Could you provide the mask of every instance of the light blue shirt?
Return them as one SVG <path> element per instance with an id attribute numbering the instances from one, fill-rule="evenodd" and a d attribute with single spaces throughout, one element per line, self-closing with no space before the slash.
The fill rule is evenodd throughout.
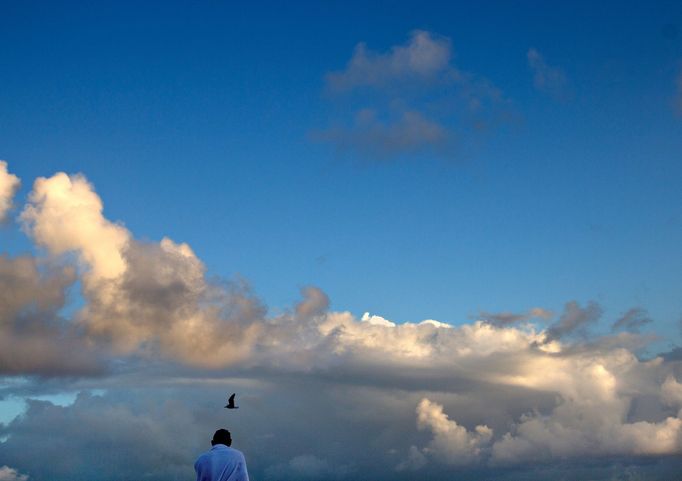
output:
<path id="1" fill-rule="evenodd" d="M 201 455 L 195 462 L 194 467 L 197 474 L 197 481 L 249 481 L 245 459 L 243 454 L 238 450 L 234 449 L 222 444 L 215 444 L 211 450 Z"/>

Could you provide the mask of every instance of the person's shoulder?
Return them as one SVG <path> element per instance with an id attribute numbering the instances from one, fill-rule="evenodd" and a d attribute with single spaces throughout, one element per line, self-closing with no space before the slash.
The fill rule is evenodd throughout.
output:
<path id="1" fill-rule="evenodd" d="M 203 462 L 208 458 L 212 455 L 211 454 L 209 450 L 208 452 L 205 452 L 198 456 L 198 457 L 195 462 L 195 465 L 199 464 Z"/>
<path id="2" fill-rule="evenodd" d="M 229 449 L 233 456 L 238 457 L 243 459 L 244 458 L 244 454 L 239 450 L 235 448 L 230 447 Z"/>

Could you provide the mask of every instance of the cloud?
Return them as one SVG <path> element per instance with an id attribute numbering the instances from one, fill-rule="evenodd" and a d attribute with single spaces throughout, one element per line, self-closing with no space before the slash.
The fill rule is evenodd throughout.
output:
<path id="1" fill-rule="evenodd" d="M 27 256 L 12 258 L 0 254 L 0 373 L 5 375 L 28 374 L 47 376 L 80 375 L 93 375 L 102 373 L 104 367 L 77 330 L 59 315 L 59 311 L 65 306 L 67 291 L 76 279 L 74 269 L 48 265 L 40 266 L 34 258 Z"/>
<path id="2" fill-rule="evenodd" d="M 123 253 L 130 237 L 128 231 L 121 225 L 110 222 L 102 215 L 103 207 L 101 200 L 83 175 L 69 176 L 64 173 L 58 173 L 49 178 L 38 178 L 35 182 L 27 205 L 21 215 L 26 230 L 39 245 L 47 248 L 51 254 L 58 255 L 70 252 L 77 252 L 83 262 L 90 270 L 88 277 L 89 282 L 116 278 L 122 275 L 126 268 Z"/>
<path id="3" fill-rule="evenodd" d="M 82 175 L 70 176 L 59 172 L 51 177 L 38 179 L 21 216 L 26 231 L 54 257 L 71 252 L 77 255 L 83 269 L 83 295 L 88 302 L 76 316 L 77 325 L 85 331 L 88 337 L 123 354 L 137 352 L 145 355 L 166 357 L 201 366 L 220 366 L 244 358 L 251 349 L 264 309 L 245 284 L 213 285 L 205 279 L 205 267 L 187 244 L 178 244 L 166 238 L 157 243 L 137 242 L 124 226 L 110 221 L 103 216 L 103 204 L 93 187 Z"/>
<path id="4" fill-rule="evenodd" d="M 8 213 L 12 207 L 12 200 L 20 185 L 20 181 L 18 177 L 8 172 L 7 163 L 8 162 L 0 160 L 0 222 L 5 222 Z"/>
<path id="5" fill-rule="evenodd" d="M 547 64 L 542 54 L 534 48 L 530 48 L 527 53 L 527 58 L 528 64 L 533 74 L 533 85 L 537 90 L 546 94 L 556 100 L 562 101 L 569 100 L 572 95 L 569 85 L 568 79 L 562 69 Z"/>
<path id="6" fill-rule="evenodd" d="M 462 70 L 453 63 L 453 53 L 450 39 L 426 31 L 418 30 L 411 33 L 406 43 L 394 46 L 383 52 L 372 51 L 363 42 L 357 45 L 344 70 L 329 73 L 326 78 L 326 86 L 330 98 L 343 98 L 343 113 L 334 116 L 331 127 L 315 131 L 312 135 L 313 140 L 331 143 L 344 152 L 357 153 L 366 158 L 385 160 L 421 155 L 439 158 L 451 158 L 455 153 L 455 144 L 476 136 L 491 126 L 501 123 L 509 103 L 500 90 L 487 79 Z"/>
<path id="7" fill-rule="evenodd" d="M 374 315 L 370 315 L 368 311 L 362 315 L 361 321 L 368 323 L 372 325 L 377 325 L 389 327 L 395 327 L 396 324 L 380 316 Z"/>
<path id="8" fill-rule="evenodd" d="M 420 469 L 426 465 L 428 461 L 426 457 L 419 448 L 413 445 L 414 446 L 410 446 L 408 453 L 405 459 L 400 462 L 396 467 L 395 470 L 399 472 L 408 470 L 411 471 L 416 471 Z"/>
<path id="9" fill-rule="evenodd" d="M 505 466 L 532 477 L 528 467 L 540 461 L 558 470 L 562 463 L 581 463 L 586 456 L 605 464 L 620 456 L 619 474 L 643 456 L 659 458 L 682 453 L 681 361 L 670 355 L 642 361 L 632 352 L 647 339 L 627 331 L 585 341 L 585 332 L 603 313 L 598 303 L 569 301 L 559 319 L 548 327 L 532 321 L 551 315 L 539 307 L 522 314 L 489 314 L 486 320 L 460 324 L 429 320 L 401 323 L 370 313 L 358 318 L 350 312 L 331 310 L 328 294 L 313 285 L 301 290 L 301 301 L 271 316 L 245 283 L 208 280 L 205 266 L 189 245 L 165 238 L 158 242 L 141 242 L 121 224 L 106 219 L 100 197 L 83 176 L 58 175 L 38 181 L 22 216 L 26 231 L 41 248 L 38 256 L 0 257 L 0 372 L 8 379 L 23 379 L 20 387 L 4 381 L 0 396 L 25 396 L 84 391 L 72 405 L 64 406 L 29 398 L 27 413 L 0 427 L 0 460 L 31 479 L 121 479 L 142 473 L 151 481 L 191 477 L 191 464 L 214 430 L 228 421 L 256 479 L 295 478 L 353 479 L 360 473 L 371 479 L 411 479 L 416 470 L 429 479 L 451 479 L 454 472 L 471 479 L 514 479 Z M 228 393 L 239 392 L 240 413 L 226 420 L 222 406 Z M 640 307 L 624 315 L 620 327 L 635 329 L 644 314 Z M 39 464 L 25 446 L 32 446 L 44 455 Z M 77 294 L 77 307 L 68 304 L 70 294 Z"/>
<path id="10" fill-rule="evenodd" d="M 510 312 L 490 313 L 485 311 L 481 311 L 478 316 L 478 318 L 496 326 L 502 326 L 511 325 L 520 322 L 536 318 L 545 319 L 549 319 L 553 317 L 553 313 L 546 309 L 538 307 L 534 307 L 527 312 L 518 314 Z"/>
<path id="11" fill-rule="evenodd" d="M 5 465 L 5 466 L 0 467 L 0 481 L 26 481 L 29 479 L 28 476 L 20 474 L 16 470 L 9 467 Z"/>
<path id="12" fill-rule="evenodd" d="M 560 397 L 556 406 L 547 413 L 535 411 L 522 415 L 509 431 L 492 439 L 492 431 L 477 426 L 472 432 L 444 416 L 441 407 L 422 401 L 418 408 L 418 423 L 424 424 L 424 412 L 431 412 L 434 435 L 430 445 L 436 443 L 444 463 L 456 458 L 462 463 L 478 463 L 482 461 L 495 465 L 516 464 L 583 456 L 650 455 L 671 455 L 682 451 L 682 420 L 675 410 L 660 420 L 647 421 L 631 418 L 632 397 L 627 386 L 629 382 L 642 383 L 643 377 L 652 374 L 662 365 L 658 360 L 640 364 L 634 356 L 616 352 L 600 356 L 593 353 L 560 360 L 545 359 L 543 363 L 544 370 L 530 375 L 532 385 L 558 393 Z M 655 382 L 648 386 L 663 404 L 673 405 L 676 410 L 682 405 L 677 382 L 669 376 L 662 385 Z M 452 433 L 450 438 L 442 433 Z M 484 449 L 489 443 L 490 450 Z"/>
<path id="13" fill-rule="evenodd" d="M 388 52 L 384 53 L 375 52 L 368 49 L 365 43 L 359 43 L 355 48 L 354 52 L 345 69 L 341 71 L 329 73 L 326 78 L 328 88 L 334 91 L 346 91 L 361 87 L 370 87 L 381 88 L 395 84 L 400 84 L 412 81 L 417 82 L 431 81 L 435 80 L 440 76 L 455 78 L 460 74 L 450 64 L 452 53 L 451 43 L 448 38 L 436 35 L 427 31 L 417 30 L 412 32 L 406 44 L 391 47 Z"/>
<path id="14" fill-rule="evenodd" d="M 311 454 L 303 454 L 295 457 L 284 463 L 269 467 L 265 472 L 265 479 L 270 479 L 277 480 L 281 479 L 302 480 L 317 480 L 321 479 L 330 480 L 345 479 L 355 472 L 351 464 L 335 467 L 331 466 L 329 462 Z"/>
<path id="15" fill-rule="evenodd" d="M 295 311 L 297 317 L 304 318 L 322 315 L 329 307 L 329 297 L 320 289 L 313 286 L 309 286 L 301 290 L 301 293 L 304 299 L 296 305 Z"/>
<path id="16" fill-rule="evenodd" d="M 421 429 L 429 429 L 433 434 L 433 438 L 428 447 L 423 452 L 439 457 L 442 462 L 449 464 L 470 464 L 476 462 L 480 459 L 482 450 L 492 439 L 493 431 L 485 425 L 479 425 L 471 432 L 450 419 L 443 411 L 444 407 L 425 398 L 420 401 L 417 407 L 417 426 Z"/>
<path id="17" fill-rule="evenodd" d="M 110 283 L 98 284 L 85 292 L 88 303 L 78 315 L 78 320 L 90 337 L 105 344 L 110 344 L 119 354 L 138 353 L 154 358 L 160 357 L 204 367 L 220 367 L 245 358 L 249 354 L 259 330 L 264 308 L 245 283 L 228 283 L 216 286 L 205 279 L 205 267 L 186 244 L 177 244 L 165 237 L 159 244 L 131 241 L 124 254 L 126 269 L 124 274 Z"/>
<path id="18" fill-rule="evenodd" d="M 371 109 L 363 109 L 357 113 L 353 125 L 349 127 L 335 127 L 315 135 L 318 140 L 327 141 L 336 145 L 342 150 L 356 150 L 372 157 L 380 159 L 387 159 L 397 155 L 422 152 L 439 153 L 444 152 L 450 148 L 454 139 L 454 134 L 441 124 L 425 117 L 419 111 L 404 111 L 400 113 L 398 118 L 386 121 L 379 120 L 375 111 Z"/>
<path id="19" fill-rule="evenodd" d="M 663 400 L 667 405 L 677 408 L 682 408 L 682 383 L 677 382 L 673 375 L 669 375 L 664 382 L 661 387 L 661 391 Z"/>
<path id="20" fill-rule="evenodd" d="M 577 332 L 584 334 L 586 327 L 600 319 L 603 312 L 602 308 L 595 302 L 591 301 L 583 308 L 575 301 L 571 301 L 566 303 L 564 311 L 557 323 L 553 324 L 547 331 L 547 341 L 560 339 L 562 337 Z"/>
<path id="21" fill-rule="evenodd" d="M 638 332 L 639 328 L 649 323 L 653 322 L 645 309 L 639 307 L 635 307 L 630 309 L 621 317 L 613 323 L 612 330 L 624 329 L 633 332 Z"/>
<path id="22" fill-rule="evenodd" d="M 194 425 L 194 416 L 187 406 L 172 400 L 161 401 L 152 408 L 147 398 L 137 401 L 129 398 L 120 401 L 82 393 L 72 406 L 58 406 L 46 401 L 29 400 L 26 414 L 5 426 L 0 426 L 0 434 L 9 434 L 8 440 L 0 444 L 0 458 L 14 460 L 14 465 L 30 475 L 30 479 L 70 480 L 75 479 L 107 480 L 134 479 L 140 476 L 152 479 L 185 479 L 193 476 L 193 455 L 201 450 L 202 442 Z"/>

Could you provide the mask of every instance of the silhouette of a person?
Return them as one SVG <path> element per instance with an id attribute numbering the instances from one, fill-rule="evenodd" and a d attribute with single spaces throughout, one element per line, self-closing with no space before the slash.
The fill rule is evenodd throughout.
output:
<path id="1" fill-rule="evenodd" d="M 230 432 L 226 429 L 218 429 L 215 433 L 211 442 L 212 449 L 199 456 L 194 465 L 197 476 L 197 481 L 249 481 L 246 463 L 243 453 L 236 449 L 231 448 L 232 441 Z"/>

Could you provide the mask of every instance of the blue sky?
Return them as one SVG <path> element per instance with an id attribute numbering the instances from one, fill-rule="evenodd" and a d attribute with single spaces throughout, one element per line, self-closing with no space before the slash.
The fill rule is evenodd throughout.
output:
<path id="1" fill-rule="evenodd" d="M 1 94 L 2 156 L 24 180 L 63 171 L 85 173 L 103 197 L 108 218 L 122 221 L 141 238 L 158 239 L 164 235 L 190 243 L 216 276 L 243 275 L 274 308 L 296 298 L 298 286 L 313 284 L 326 288 L 336 308 L 377 311 L 399 320 L 416 320 L 424 316 L 455 322 L 480 310 L 521 310 L 539 303 L 558 309 L 567 299 L 600 299 L 615 317 L 632 304 L 646 306 L 662 324 L 674 323 L 682 311 L 679 276 L 680 204 L 678 195 L 680 120 L 673 107 L 682 46 L 675 22 L 681 12 L 674 2 L 652 6 L 507 4 L 396 6 L 345 4 L 291 6 L 207 4 L 199 8 L 171 2 L 141 6 L 57 4 L 4 4 L 1 61 L 6 66 Z M 309 139 L 343 115 L 346 101 L 325 93 L 325 74 L 343 69 L 359 41 L 378 53 L 405 42 L 410 31 L 424 29 L 451 39 L 456 66 L 492 81 L 509 100 L 515 118 L 474 139 L 461 139 L 456 152 L 437 159 L 418 153 L 385 163 Z M 525 53 L 535 47 L 549 64 L 564 71 L 572 98 L 559 102 L 535 89 Z"/>
<path id="2" fill-rule="evenodd" d="M 23 183 L 14 201 L 13 219 L 20 213 L 36 178 L 62 172 L 85 175 L 103 201 L 105 218 L 124 225 L 138 240 L 158 242 L 165 236 L 189 244 L 212 278 L 246 280 L 273 317 L 291 310 L 304 286 L 315 286 L 327 293 L 333 311 L 349 311 L 358 318 L 366 311 L 400 323 L 433 319 L 455 325 L 471 324 L 481 313 L 523 313 L 536 306 L 553 311 L 557 320 L 567 302 L 597 302 L 605 312 L 594 332 L 604 333 L 631 308 L 645 309 L 653 321 L 645 330 L 661 338 L 645 351 L 649 356 L 682 343 L 682 195 L 682 4 L 662 2 L 518 2 L 395 2 L 390 5 L 364 2 L 227 3 L 127 2 L 0 2 L 0 157 Z M 451 56 L 427 75 L 401 70 L 386 74 L 393 54 L 421 39 Z M 2 252 L 43 254 L 18 221 L 11 220 L 0 231 Z M 370 63 L 352 70 L 362 42 Z M 75 309 L 83 305 L 76 288 L 71 293 Z"/>

